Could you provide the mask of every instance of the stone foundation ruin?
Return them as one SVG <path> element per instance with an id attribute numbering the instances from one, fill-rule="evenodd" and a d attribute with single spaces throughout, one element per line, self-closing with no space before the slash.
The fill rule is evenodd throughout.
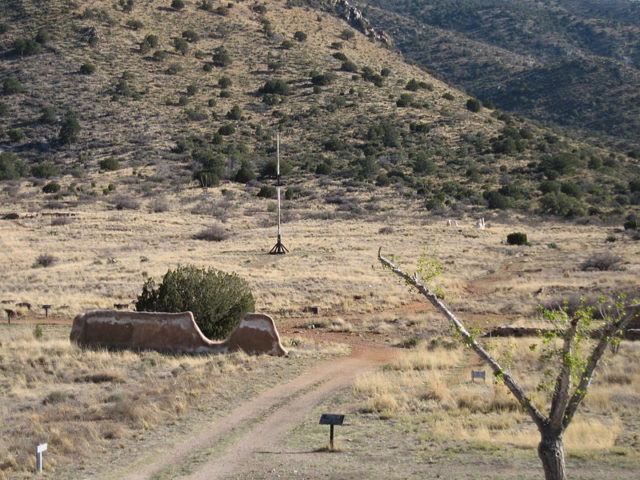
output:
<path id="1" fill-rule="evenodd" d="M 176 313 L 134 312 L 111 310 L 97 310 L 76 316 L 69 339 L 82 347 L 145 350 L 153 350 L 176 353 L 224 353 L 240 350 L 250 353 L 283 356 L 288 353 L 282 345 L 273 319 L 267 315 L 256 313 L 247 313 L 241 320 L 228 339 L 223 342 L 213 342 L 205 337 L 195 322 L 191 312 Z"/>

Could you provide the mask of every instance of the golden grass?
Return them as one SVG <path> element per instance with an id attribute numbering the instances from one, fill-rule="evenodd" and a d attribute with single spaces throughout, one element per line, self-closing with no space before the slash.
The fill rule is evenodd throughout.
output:
<path id="1" fill-rule="evenodd" d="M 306 343 L 292 339 L 284 339 L 291 353 L 290 359 L 278 359 L 267 356 L 251 356 L 240 351 L 225 355 L 165 355 L 155 352 L 83 350 L 69 343 L 69 326 L 44 326 L 42 339 L 34 339 L 31 325 L 0 325 L 0 396 L 0 472 L 16 476 L 33 469 L 33 443 L 49 442 L 47 467 L 50 471 L 78 464 L 91 456 L 96 449 L 125 448 L 148 432 L 182 419 L 196 411 L 214 408 L 218 413 L 231 409 L 239 402 L 253 395 L 276 379 L 285 379 L 297 373 L 303 366 L 328 355 L 344 354 L 349 350 L 343 345 Z"/>

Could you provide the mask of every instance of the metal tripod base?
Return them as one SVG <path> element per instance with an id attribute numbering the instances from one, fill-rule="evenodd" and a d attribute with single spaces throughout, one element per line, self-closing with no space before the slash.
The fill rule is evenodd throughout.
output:
<path id="1" fill-rule="evenodd" d="M 281 240 L 279 235 L 278 238 L 276 245 L 269 251 L 269 254 L 284 254 L 289 253 L 289 250 L 283 245 L 281 241 Z"/>

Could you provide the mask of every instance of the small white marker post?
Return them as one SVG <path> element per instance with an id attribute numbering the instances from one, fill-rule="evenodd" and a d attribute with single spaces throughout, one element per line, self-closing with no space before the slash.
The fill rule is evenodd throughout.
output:
<path id="1" fill-rule="evenodd" d="M 36 465 L 37 471 L 38 473 L 42 473 L 43 464 L 42 463 L 42 453 L 47 450 L 48 446 L 48 444 L 44 443 L 46 444 L 38 444 L 36 450 Z"/>

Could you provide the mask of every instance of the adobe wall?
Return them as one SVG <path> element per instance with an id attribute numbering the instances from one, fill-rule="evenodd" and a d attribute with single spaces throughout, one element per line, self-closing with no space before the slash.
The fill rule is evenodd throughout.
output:
<path id="1" fill-rule="evenodd" d="M 281 343 L 273 318 L 263 314 L 247 313 L 225 342 L 213 342 L 204 336 L 195 322 L 191 312 L 175 313 L 145 312 L 132 312 L 112 310 L 96 310 L 75 317 L 69 339 L 82 347 L 105 348 L 118 348 L 140 350 L 146 349 L 177 353 L 225 353 L 230 351 L 239 350 L 258 354 L 262 353 L 279 356 L 288 354 Z"/>

